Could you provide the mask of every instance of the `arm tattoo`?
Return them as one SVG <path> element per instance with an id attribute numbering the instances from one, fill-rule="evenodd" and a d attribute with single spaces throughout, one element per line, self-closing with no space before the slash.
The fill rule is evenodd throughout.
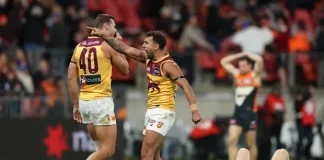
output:
<path id="1" fill-rule="evenodd" d="M 102 37 L 113 49 L 120 53 L 125 54 L 126 54 L 126 49 L 129 47 L 126 45 L 122 42 L 113 38 L 104 38 Z"/>

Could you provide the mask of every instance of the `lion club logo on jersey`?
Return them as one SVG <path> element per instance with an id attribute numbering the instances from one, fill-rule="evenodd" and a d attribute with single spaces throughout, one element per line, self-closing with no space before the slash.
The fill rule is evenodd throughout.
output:
<path id="1" fill-rule="evenodd" d="M 158 121 L 157 128 L 161 128 L 164 124 L 163 122 L 159 122 Z"/>
<path id="2" fill-rule="evenodd" d="M 154 81 L 147 76 L 148 88 L 149 91 L 150 87 L 152 89 L 151 92 L 154 92 L 156 89 L 159 93 L 160 91 L 159 85 L 161 83 L 157 81 Z"/>
<path id="3" fill-rule="evenodd" d="M 153 75 L 156 76 L 157 76 L 161 73 L 160 72 L 159 68 L 155 67 L 153 71 Z"/>

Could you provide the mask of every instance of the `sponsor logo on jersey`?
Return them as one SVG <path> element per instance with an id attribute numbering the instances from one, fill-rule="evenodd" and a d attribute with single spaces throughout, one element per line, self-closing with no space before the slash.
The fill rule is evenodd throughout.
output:
<path id="1" fill-rule="evenodd" d="M 256 121 L 252 121 L 250 125 L 250 128 L 253 129 L 257 128 L 257 124 Z"/>
<path id="2" fill-rule="evenodd" d="M 101 75 L 82 75 L 80 79 L 80 83 L 83 85 L 101 84 L 99 83 L 101 83 Z"/>
<path id="3" fill-rule="evenodd" d="M 243 83 L 245 84 L 249 84 L 252 83 L 252 79 L 250 78 L 248 79 L 243 79 Z"/>

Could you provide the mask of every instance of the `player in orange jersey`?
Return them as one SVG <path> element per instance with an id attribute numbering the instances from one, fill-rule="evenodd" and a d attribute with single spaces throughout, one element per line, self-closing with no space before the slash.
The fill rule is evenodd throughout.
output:
<path id="1" fill-rule="evenodd" d="M 234 160 L 237 152 L 237 144 L 240 136 L 242 132 L 246 132 L 246 144 L 251 153 L 251 160 L 256 160 L 257 156 L 256 136 L 257 118 L 257 106 L 256 99 L 258 91 L 261 86 L 261 74 L 263 67 L 263 61 L 261 57 L 255 54 L 245 52 L 225 57 L 221 60 L 222 67 L 229 73 L 233 76 L 236 89 L 235 90 L 235 111 L 233 116 L 230 121 L 229 134 L 229 145 L 228 150 L 229 156 L 229 160 Z M 230 63 L 235 60 L 238 60 L 238 68 L 236 68 Z M 255 64 L 253 69 L 253 63 Z"/>
<path id="2" fill-rule="evenodd" d="M 172 59 L 169 54 L 164 51 L 164 48 L 166 44 L 166 38 L 162 32 L 158 31 L 152 31 L 148 32 L 144 41 L 143 47 L 145 51 L 141 51 L 135 48 L 127 46 L 122 42 L 110 37 L 109 37 L 102 33 L 100 29 L 90 28 L 90 29 L 94 30 L 96 35 L 105 39 L 108 44 L 117 51 L 130 57 L 142 63 L 146 63 L 146 70 L 148 86 L 148 109 L 145 118 L 143 134 L 145 135 L 143 141 L 141 155 L 143 160 L 161 160 L 160 153 L 165 135 L 172 126 L 175 118 L 175 94 L 177 85 L 184 90 L 184 92 L 191 107 L 192 115 L 192 121 L 196 124 L 202 119 L 197 107 L 194 93 L 177 64 Z"/>
<path id="3" fill-rule="evenodd" d="M 119 72 L 123 75 L 127 75 L 129 71 L 128 68 L 128 63 L 124 56 L 120 54 L 113 49 L 101 38 L 92 36 L 78 44 L 75 48 L 68 71 L 68 86 L 71 99 L 74 107 L 73 114 L 74 118 L 77 122 L 87 124 L 88 131 L 96 146 L 96 152 L 90 155 L 87 160 L 107 159 L 113 155 L 115 151 L 116 135 L 116 121 L 114 111 L 114 104 L 112 98 L 111 82 L 112 70 L 112 66 L 116 67 Z M 115 26 L 114 20 L 112 16 L 105 14 L 99 14 L 95 21 L 95 26 L 100 29 L 108 36 L 113 38 L 118 36 Z M 79 78 L 81 85 L 80 96 L 78 92 L 77 79 Z"/>
<path id="4" fill-rule="evenodd" d="M 274 154 L 271 160 L 289 160 L 289 152 L 288 154 L 287 150 L 283 149 L 278 149 Z M 250 153 L 247 149 L 243 148 L 241 148 L 238 152 L 236 158 L 236 160 L 250 160 Z"/>

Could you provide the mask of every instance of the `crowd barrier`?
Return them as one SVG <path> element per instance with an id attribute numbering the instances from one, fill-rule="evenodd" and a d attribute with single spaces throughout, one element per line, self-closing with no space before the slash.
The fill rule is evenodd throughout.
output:
<path id="1" fill-rule="evenodd" d="M 322 53 L 313 52 L 293 53 L 276 53 L 268 52 L 263 54 L 265 65 L 265 69 L 266 73 L 264 79 L 265 82 L 276 82 L 280 80 L 278 76 L 278 68 L 281 67 L 285 68 L 288 76 L 287 79 L 289 86 L 292 87 L 297 83 L 315 83 L 324 88 L 324 57 Z M 195 54 L 191 57 L 196 57 L 196 60 L 191 62 L 198 65 L 193 64 L 196 69 L 196 77 L 197 77 L 206 70 L 211 70 L 215 71 L 214 75 L 216 79 L 221 80 L 225 78 L 226 74 L 223 70 L 220 65 L 220 59 L 230 53 L 210 53 L 206 51 L 202 50 L 197 50 L 193 53 L 186 53 L 180 54 L 174 51 L 170 51 L 174 57 L 178 57 L 182 58 L 187 56 L 190 54 Z M 72 49 L 60 49 L 50 48 L 45 50 L 31 50 L 27 52 L 29 64 L 32 71 L 36 71 L 38 67 L 38 62 L 42 54 L 46 53 L 50 58 L 50 63 L 54 70 L 64 75 L 67 73 L 67 67 L 69 63 L 70 57 L 73 51 Z M 132 62 L 131 67 L 133 75 L 127 78 L 137 81 L 137 86 L 143 86 L 144 80 L 142 80 L 140 76 L 145 76 L 141 72 L 145 72 L 145 68 L 138 63 Z M 298 74 L 302 72 L 302 76 Z"/>

